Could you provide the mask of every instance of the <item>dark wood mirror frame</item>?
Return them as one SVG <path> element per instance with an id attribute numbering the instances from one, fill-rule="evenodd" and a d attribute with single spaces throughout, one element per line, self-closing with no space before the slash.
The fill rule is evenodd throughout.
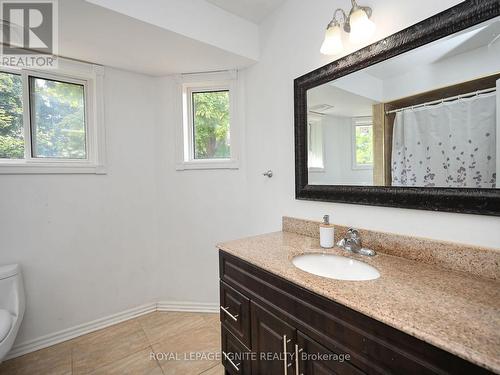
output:
<path id="1" fill-rule="evenodd" d="M 364 48 L 304 75 L 294 80 L 295 138 L 295 177 L 296 199 L 382 206 L 463 213 L 500 216 L 500 189 L 458 188 L 438 188 L 322 185 L 308 185 L 307 140 L 307 90 L 378 63 L 491 19 L 500 15 L 500 0 L 468 0 L 460 4 Z"/>

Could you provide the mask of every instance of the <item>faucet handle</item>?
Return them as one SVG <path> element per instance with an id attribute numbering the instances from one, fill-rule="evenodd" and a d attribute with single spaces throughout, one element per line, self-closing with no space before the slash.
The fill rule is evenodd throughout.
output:
<path id="1" fill-rule="evenodd" d="M 340 240 L 337 244 L 337 246 L 349 251 L 359 254 L 367 256 L 373 256 L 377 254 L 374 250 L 365 248 L 362 247 L 362 242 L 361 235 L 357 229 L 351 227 L 347 231 L 344 238 Z"/>
<path id="2" fill-rule="evenodd" d="M 354 228 L 350 227 L 352 228 L 349 228 L 346 234 L 346 238 L 355 239 L 360 239 L 360 234 L 358 230 Z"/>
<path id="3" fill-rule="evenodd" d="M 353 228 L 349 228 L 347 232 L 345 237 L 347 241 L 351 241 L 361 248 L 362 246 L 362 241 L 361 236 L 358 230 Z"/>

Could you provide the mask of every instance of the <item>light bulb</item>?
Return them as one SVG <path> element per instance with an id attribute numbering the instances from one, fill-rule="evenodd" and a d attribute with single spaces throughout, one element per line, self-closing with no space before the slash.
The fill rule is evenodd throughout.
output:
<path id="1" fill-rule="evenodd" d="M 374 23 L 369 19 L 367 13 L 361 8 L 359 8 L 350 14 L 349 20 L 351 29 L 349 38 L 350 42 L 355 43 L 359 43 L 363 42 L 367 40 L 372 36 L 374 32 L 376 27 Z"/>
<path id="2" fill-rule="evenodd" d="M 340 25 L 336 24 L 328 27 L 325 33 L 325 37 L 321 47 L 320 52 L 325 55 L 335 55 L 341 53 L 343 50 L 343 46 L 341 34 L 341 30 Z"/>

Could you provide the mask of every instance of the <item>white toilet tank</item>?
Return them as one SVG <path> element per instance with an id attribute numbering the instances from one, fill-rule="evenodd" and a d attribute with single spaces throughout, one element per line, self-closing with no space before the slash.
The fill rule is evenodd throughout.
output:
<path id="1" fill-rule="evenodd" d="M 25 298 L 23 281 L 19 265 L 15 264 L 13 265 L 0 266 L 0 309 L 8 310 L 12 314 L 18 316 L 24 313 L 25 303 Z"/>
<path id="2" fill-rule="evenodd" d="M 0 307 L 2 323 L 2 338 L 0 341 L 0 364 L 12 347 L 13 345 L 23 318 L 25 309 L 25 297 L 23 281 L 21 271 L 19 266 L 15 264 L 13 265 L 0 266 Z"/>

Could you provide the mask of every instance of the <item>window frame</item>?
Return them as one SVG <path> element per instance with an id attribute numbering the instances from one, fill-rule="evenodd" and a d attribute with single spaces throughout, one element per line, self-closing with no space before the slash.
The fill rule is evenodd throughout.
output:
<path id="1" fill-rule="evenodd" d="M 369 170 L 373 169 L 373 163 L 369 164 L 357 164 L 356 145 L 356 128 L 359 126 L 368 126 L 368 125 L 372 127 L 372 143 L 373 141 L 373 118 L 370 116 L 361 116 L 359 117 L 353 117 L 351 120 L 351 147 L 352 161 L 351 166 L 352 170 Z"/>
<path id="2" fill-rule="evenodd" d="M 96 65 L 58 58 L 59 68 L 52 70 L 17 69 L 0 67 L 1 72 L 16 74 L 22 76 L 23 86 L 22 98 L 23 106 L 24 147 L 24 159 L 0 159 L 0 174 L 89 174 L 105 174 L 105 137 L 102 90 L 103 86 L 104 67 Z M 30 84 L 30 77 L 52 80 L 67 83 L 83 85 L 84 89 L 85 146 L 86 152 L 86 159 L 80 159 L 37 157 L 33 156 L 32 130 L 34 129 L 31 121 L 33 108 L 29 105 L 32 101 L 32 94 Z"/>
<path id="3" fill-rule="evenodd" d="M 324 127 L 321 116 L 317 116 L 313 114 L 308 114 L 307 130 L 308 144 L 308 172 L 313 173 L 326 173 L 325 166 L 325 146 L 324 131 Z M 309 163 L 310 163 L 309 156 L 311 152 L 312 144 L 311 145 L 312 139 L 312 126 L 320 128 L 321 158 L 321 162 L 322 166 L 310 166 Z"/>
<path id="4" fill-rule="evenodd" d="M 237 73 L 236 71 L 229 71 L 225 72 L 217 72 L 176 75 L 176 83 L 175 96 L 179 115 L 177 121 L 180 125 L 176 126 L 176 170 L 180 171 L 185 170 L 210 169 L 239 169 L 239 144 L 240 130 L 239 126 L 241 113 L 237 112 L 238 108 L 238 93 L 239 87 Z M 209 92 L 212 91 L 228 91 L 229 95 L 229 110 L 230 158 L 194 159 L 194 128 L 193 115 L 192 94 L 198 92 Z"/>

